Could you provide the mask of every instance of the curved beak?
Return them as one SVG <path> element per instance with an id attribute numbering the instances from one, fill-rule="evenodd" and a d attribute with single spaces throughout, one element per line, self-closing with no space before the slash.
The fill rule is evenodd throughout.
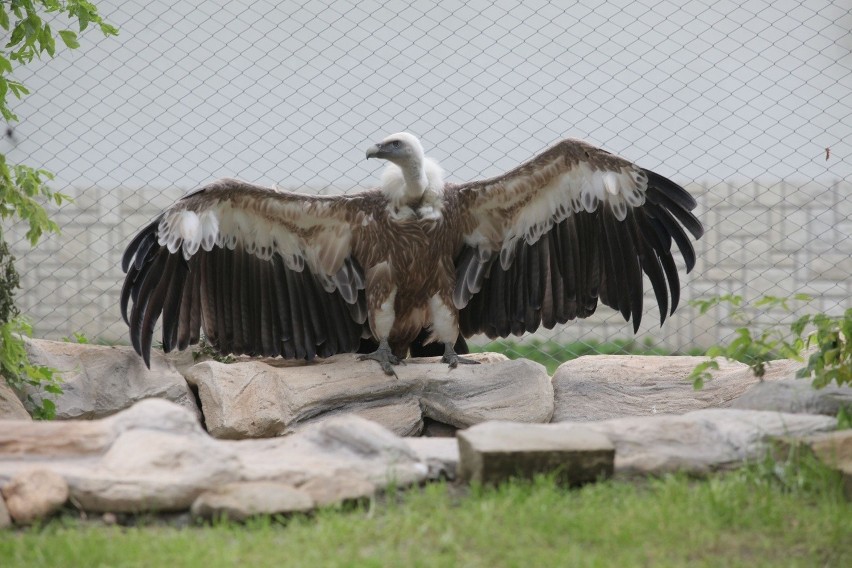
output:
<path id="1" fill-rule="evenodd" d="M 380 145 L 376 144 L 369 147 L 366 151 L 366 159 L 375 158 L 385 158 L 385 153 Z"/>

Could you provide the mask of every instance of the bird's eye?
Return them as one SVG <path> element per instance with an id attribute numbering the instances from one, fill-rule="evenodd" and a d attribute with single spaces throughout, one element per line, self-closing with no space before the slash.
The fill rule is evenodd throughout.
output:
<path id="1" fill-rule="evenodd" d="M 397 140 L 396 140 L 392 142 L 392 146 L 395 148 L 399 148 L 400 146 L 400 142 Z"/>

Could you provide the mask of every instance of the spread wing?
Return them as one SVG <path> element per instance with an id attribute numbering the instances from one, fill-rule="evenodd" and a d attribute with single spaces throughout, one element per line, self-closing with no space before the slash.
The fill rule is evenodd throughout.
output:
<path id="1" fill-rule="evenodd" d="M 217 351 L 228 353 L 308 359 L 357 350 L 367 316 L 363 271 L 352 254 L 353 228 L 364 220 L 358 196 L 312 196 L 283 192 L 229 179 L 210 184 L 184 197 L 142 230 L 127 247 L 121 264 L 126 276 L 121 296 L 121 309 L 135 349 L 148 365 L 154 328 L 161 315 L 163 350 L 182 349 L 199 341 L 201 329 Z"/>
<path id="2" fill-rule="evenodd" d="M 453 300 L 460 313 L 460 329 L 465 336 L 482 332 L 493 338 L 535 330 L 542 324 L 548 329 L 572 319 L 588 317 L 595 311 L 598 300 L 622 313 L 626 320 L 633 318 L 634 331 L 638 329 L 642 314 L 643 292 L 643 272 L 648 276 L 660 309 L 661 322 L 677 307 L 681 287 L 671 251 L 672 240 L 678 245 L 689 273 L 695 263 L 695 252 L 686 231 L 697 239 L 703 234 L 703 226 L 691 212 L 697 203 L 684 189 L 667 178 L 637 166 L 624 159 L 578 140 L 565 140 L 503 176 L 447 188 L 457 200 L 464 245 L 456 261 L 457 277 Z"/>

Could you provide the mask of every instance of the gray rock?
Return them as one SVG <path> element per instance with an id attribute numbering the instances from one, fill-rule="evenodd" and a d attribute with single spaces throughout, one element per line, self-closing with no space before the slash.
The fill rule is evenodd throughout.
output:
<path id="1" fill-rule="evenodd" d="M 804 452 L 812 455 L 829 467 L 838 471 L 843 476 L 844 490 L 847 500 L 852 501 L 852 430 L 846 429 L 823 433 L 800 437 L 785 436 L 777 440 L 776 448 L 777 458 L 783 460 L 789 458 L 793 452 L 800 454 Z"/>
<path id="2" fill-rule="evenodd" d="M 456 438 L 442 437 L 413 437 L 404 439 L 421 461 L 428 466 L 428 478 L 435 480 L 444 478 L 451 480 L 456 479 L 459 459 L 459 446 Z"/>
<path id="3" fill-rule="evenodd" d="M 459 460 L 458 471 L 459 478 L 467 483 L 496 484 L 514 478 L 530 479 L 537 474 L 555 474 L 558 481 L 566 485 L 576 485 L 613 475 L 615 449 L 607 437 L 595 431 L 575 428 L 568 433 L 558 430 L 551 425 L 510 423 L 506 422 L 485 422 L 458 433 Z"/>
<path id="4" fill-rule="evenodd" d="M 835 431 L 799 437 L 785 436 L 779 439 L 780 444 L 778 450 L 783 454 L 779 457 L 785 458 L 793 450 L 800 451 L 804 450 L 816 457 L 825 464 L 830 467 L 838 469 L 842 466 L 852 467 L 852 429 L 844 429 Z"/>
<path id="5" fill-rule="evenodd" d="M 811 379 L 797 379 L 793 376 L 776 380 L 765 381 L 755 385 L 733 401 L 730 407 L 743 409 L 768 410 L 792 413 L 821 414 L 835 416 L 843 407 L 852 408 L 852 387 L 846 385 L 841 387 L 833 384 L 820 389 L 815 389 L 811 383 Z M 793 370 L 790 375 L 795 375 Z M 803 366 L 799 362 L 798 367 Z"/>
<path id="6" fill-rule="evenodd" d="M 256 515 L 304 512 L 311 510 L 315 504 L 307 493 L 289 485 L 273 482 L 237 482 L 223 485 L 202 493 L 196 498 L 191 507 L 192 516 L 207 519 L 222 517 L 237 521 L 243 521 Z"/>
<path id="7" fill-rule="evenodd" d="M 23 404 L 13 390 L 9 387 L 4 379 L 0 376 L 0 420 L 33 420 Z"/>
<path id="8" fill-rule="evenodd" d="M 60 509 L 69 498 L 69 488 L 64 478 L 51 470 L 45 469 L 31 469 L 18 474 L 2 487 L 2 495 L 5 500 L 5 505 L 11 518 L 18 524 L 30 524 L 38 520 L 48 517 Z"/>
<path id="9" fill-rule="evenodd" d="M 12 523 L 10 515 L 4 499 L 0 491 L 0 530 L 10 527 Z"/>
<path id="10" fill-rule="evenodd" d="M 174 357 L 167 357 L 159 352 L 152 352 L 151 369 L 147 369 L 141 359 L 130 347 L 83 344 L 24 338 L 30 359 L 34 364 L 48 366 L 58 370 L 62 379 L 63 395 L 50 395 L 56 405 L 56 418 L 62 420 L 105 417 L 129 407 L 139 400 L 150 398 L 162 398 L 177 403 L 200 416 L 194 396 L 179 370 Z M 40 402 L 42 395 L 32 388 L 25 393 Z M 179 356 L 190 361 L 192 354 L 188 352 Z"/>
<path id="11" fill-rule="evenodd" d="M 553 377 L 555 404 L 553 422 L 602 420 L 630 416 L 652 416 L 656 414 L 678 414 L 703 408 L 724 406 L 758 382 L 745 364 L 719 359 L 720 371 L 713 371 L 713 380 L 707 381 L 702 389 L 696 391 L 687 377 L 696 366 L 709 358 L 703 357 L 644 356 L 626 355 L 598 355 L 581 357 L 567 362 L 559 367 Z"/>
<path id="12" fill-rule="evenodd" d="M 356 501 L 373 497 L 377 490 L 376 485 L 366 479 L 359 477 L 331 477 L 315 476 L 300 486 L 300 490 L 309 495 L 313 501 L 316 507 L 322 507 Z"/>
<path id="13" fill-rule="evenodd" d="M 178 511 L 187 509 L 202 493 L 230 483 L 268 481 L 290 485 L 304 492 L 318 505 L 373 495 L 376 490 L 391 484 L 406 486 L 426 479 L 428 468 L 403 440 L 379 425 L 356 416 L 340 416 L 306 428 L 301 432 L 285 438 L 238 441 L 223 441 L 212 438 L 202 429 L 191 411 L 164 400 L 150 399 L 139 402 L 129 409 L 104 419 L 89 421 L 44 422 L 0 421 L 0 484 L 35 466 L 58 473 L 68 482 L 71 496 L 83 510 L 98 512 Z"/>
<path id="14" fill-rule="evenodd" d="M 726 409 L 705 409 L 677 416 L 632 417 L 594 422 L 561 423 L 548 425 L 517 424 L 512 427 L 517 430 L 529 430 L 533 436 L 542 428 L 558 432 L 559 436 L 568 437 L 575 431 L 586 432 L 590 430 L 606 435 L 615 447 L 615 474 L 621 476 L 658 475 L 682 470 L 693 474 L 705 474 L 711 471 L 736 468 L 746 461 L 760 459 L 770 448 L 770 440 L 782 435 L 805 436 L 832 431 L 836 425 L 836 419 L 820 416 Z M 454 466 L 451 452 L 444 450 L 445 467 L 450 470 Z M 425 457 L 426 453 L 417 449 Z"/>
<path id="15" fill-rule="evenodd" d="M 783 435 L 801 436 L 833 430 L 837 424 L 834 418 L 822 416 L 728 409 L 704 409 L 677 416 L 632 417 L 596 422 L 555 424 L 556 428 L 589 428 L 607 435 L 616 447 L 615 472 L 629 476 L 683 471 L 695 474 L 705 474 L 711 471 L 736 468 L 746 461 L 760 459 L 768 449 L 769 439 Z"/>
<path id="16" fill-rule="evenodd" d="M 356 361 L 355 355 L 348 354 L 301 366 L 275 362 L 247 361 L 228 365 L 210 361 L 198 364 L 187 370 L 187 379 L 197 386 L 208 430 L 215 437 L 230 439 L 266 437 L 292 433 L 308 425 L 346 413 L 353 413 L 381 424 L 400 435 L 414 435 L 422 432 L 424 417 L 455 427 L 465 427 L 482 421 L 495 419 L 528 422 L 548 422 L 553 412 L 552 387 L 544 366 L 526 360 L 510 361 L 504 357 L 491 354 L 478 354 L 471 356 L 482 361 L 482 365 L 462 365 L 452 370 L 435 358 L 409 360 L 406 365 L 396 367 L 398 378 L 384 375 L 376 363 Z"/>

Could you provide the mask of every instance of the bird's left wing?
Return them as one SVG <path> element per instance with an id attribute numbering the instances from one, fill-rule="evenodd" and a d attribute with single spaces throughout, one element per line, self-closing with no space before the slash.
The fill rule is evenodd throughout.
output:
<path id="1" fill-rule="evenodd" d="M 493 337 L 517 334 L 591 315 L 599 301 L 617 310 L 638 329 L 642 313 L 643 271 L 650 279 L 664 321 L 669 309 L 669 292 L 672 313 L 679 302 L 680 283 L 671 251 L 672 240 L 678 245 L 689 272 L 695 264 L 695 251 L 684 229 L 698 239 L 703 233 L 702 225 L 691 212 L 697 203 L 683 188 L 668 179 L 582 141 L 566 139 L 501 177 L 446 188 L 447 198 L 455 201 L 464 243 L 456 262 L 457 277 L 453 300 L 460 313 L 460 329 L 465 336 L 481 332 Z"/>
<path id="2" fill-rule="evenodd" d="M 163 315 L 162 339 L 165 352 L 197 343 L 201 328 L 214 347 L 225 353 L 303 358 L 353 351 L 358 347 L 366 316 L 363 271 L 352 251 L 355 234 L 365 215 L 359 200 L 369 192 L 351 196 L 314 196 L 284 192 L 225 178 L 185 196 L 139 232 L 126 249 L 121 266 L 127 274 L 121 296 L 121 312 L 129 327 L 133 346 L 148 365 L 155 323 Z"/>

